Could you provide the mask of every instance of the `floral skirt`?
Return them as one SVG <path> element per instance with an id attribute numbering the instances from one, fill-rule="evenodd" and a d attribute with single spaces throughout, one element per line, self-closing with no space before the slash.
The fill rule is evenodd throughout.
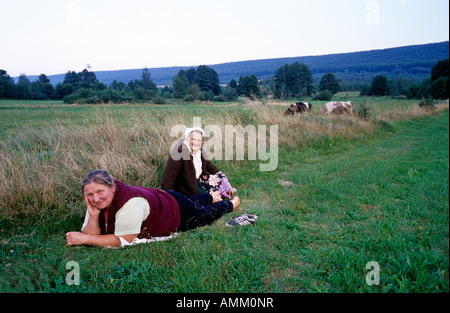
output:
<path id="1" fill-rule="evenodd" d="M 231 186 L 228 181 L 226 177 L 221 171 L 216 174 L 212 175 L 201 175 L 198 181 L 199 192 L 203 193 L 207 193 L 211 194 L 217 191 L 221 193 L 222 197 L 230 198 L 227 192 L 231 190 Z"/>

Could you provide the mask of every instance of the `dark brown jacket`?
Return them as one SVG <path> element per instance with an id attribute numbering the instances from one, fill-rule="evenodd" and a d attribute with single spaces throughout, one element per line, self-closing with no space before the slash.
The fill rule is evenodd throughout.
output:
<path id="1" fill-rule="evenodd" d="M 187 196 L 199 193 L 197 186 L 196 174 L 192 155 L 191 155 L 188 147 L 180 140 L 170 154 L 164 170 L 161 182 L 162 189 L 177 191 Z M 202 149 L 201 159 L 202 163 L 202 175 L 208 174 L 216 174 L 219 170 L 207 157 Z"/>

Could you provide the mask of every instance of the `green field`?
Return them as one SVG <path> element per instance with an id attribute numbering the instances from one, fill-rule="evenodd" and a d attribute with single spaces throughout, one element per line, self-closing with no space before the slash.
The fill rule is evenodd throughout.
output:
<path id="1" fill-rule="evenodd" d="M 381 98 L 355 99 L 353 103 L 363 103 L 371 109 L 368 119 L 344 117 L 325 117 L 317 115 L 321 102 L 313 102 L 313 114 L 283 117 L 287 105 L 197 104 L 98 106 L 65 106 L 59 103 L 30 102 L 26 104 L 0 101 L 0 292 L 325 292 L 449 292 L 449 105 L 440 105 L 432 113 L 419 108 L 416 101 Z M 85 174 L 95 168 L 106 168 L 124 183 L 157 187 L 173 139 L 167 134 L 174 124 L 191 125 L 193 116 L 200 116 L 203 124 L 279 125 L 279 157 L 277 170 L 270 172 L 259 172 L 260 161 L 215 161 L 238 190 L 242 204 L 236 211 L 226 215 L 212 225 L 185 232 L 173 240 L 117 249 L 80 246 L 66 247 L 65 232 L 80 229 L 86 211 L 78 188 Z M 225 226 L 226 221 L 243 213 L 252 213 L 260 216 L 256 225 L 231 228 Z M 66 284 L 66 264 L 71 261 L 79 262 L 81 280 L 79 286 Z M 366 263 L 376 261 L 380 267 L 380 285 L 368 285 Z M 291 186 L 281 186 L 280 181 L 292 182 Z"/>

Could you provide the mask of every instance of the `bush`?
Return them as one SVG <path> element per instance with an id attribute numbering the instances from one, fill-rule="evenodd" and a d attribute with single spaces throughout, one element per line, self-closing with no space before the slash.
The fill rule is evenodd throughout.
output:
<path id="1" fill-rule="evenodd" d="M 75 102 L 78 98 L 79 97 L 75 94 L 71 94 L 64 96 L 63 101 L 64 103 L 69 104 L 74 104 Z"/>
<path id="2" fill-rule="evenodd" d="M 41 92 L 38 92 L 34 94 L 34 99 L 37 100 L 47 100 L 48 98 L 49 97 L 45 94 Z"/>
<path id="3" fill-rule="evenodd" d="M 225 99 L 224 95 L 217 95 L 219 96 L 215 96 L 213 99 L 213 101 L 218 102 L 226 102 L 226 97 Z"/>
<path id="4" fill-rule="evenodd" d="M 382 75 L 377 75 L 377 76 L 373 78 L 371 86 L 370 94 L 368 95 L 379 96 L 384 96 L 388 94 L 389 93 L 388 82 L 387 77 Z"/>
<path id="5" fill-rule="evenodd" d="M 409 99 L 420 99 L 424 97 L 427 97 L 428 91 L 429 88 L 431 84 L 431 80 L 428 78 L 423 80 L 420 84 L 415 84 L 409 87 L 405 92 L 406 97 Z"/>
<path id="6" fill-rule="evenodd" d="M 431 111 L 435 110 L 436 106 L 436 101 L 431 98 L 424 98 L 424 97 L 420 100 L 419 105 L 419 107 L 423 108 L 423 109 Z"/>
<path id="7" fill-rule="evenodd" d="M 130 93 L 124 92 L 126 91 L 121 91 L 120 94 L 121 98 L 121 102 L 125 102 L 132 103 L 136 101 L 136 100 L 132 94 Z"/>
<path id="8" fill-rule="evenodd" d="M 371 87 L 370 84 L 363 84 L 360 88 L 360 96 L 363 97 L 361 96 L 366 96 L 370 95 L 370 91 Z"/>
<path id="9" fill-rule="evenodd" d="M 328 90 L 325 90 L 321 92 L 314 97 L 313 100 L 327 101 L 331 100 L 333 96 L 332 92 Z"/>
<path id="10" fill-rule="evenodd" d="M 202 92 L 202 94 L 201 94 L 199 99 L 203 101 L 213 101 L 214 99 L 214 93 L 211 91 L 204 92 L 206 91 Z"/>
<path id="11" fill-rule="evenodd" d="M 166 100 L 162 97 L 160 96 L 156 96 L 152 98 L 151 101 L 155 104 L 166 104 Z"/>
<path id="12" fill-rule="evenodd" d="M 185 102 L 193 102 L 195 99 L 193 95 L 189 94 L 190 95 L 185 96 L 182 101 Z"/>
<path id="13" fill-rule="evenodd" d="M 237 89 L 229 86 L 226 86 L 223 94 L 225 98 L 226 101 L 236 101 L 238 99 L 238 95 L 236 90 Z"/>
<path id="14" fill-rule="evenodd" d="M 92 89 L 84 88 L 80 88 L 75 92 L 64 97 L 63 99 L 64 103 L 71 104 L 76 103 L 85 104 L 92 104 L 99 103 L 100 101 L 99 96 L 98 98 L 96 94 Z"/>
<path id="15" fill-rule="evenodd" d="M 441 77 L 431 83 L 431 85 L 428 90 L 429 96 L 433 98 L 434 99 L 441 99 L 439 100 L 448 99 L 449 97 L 449 77 Z"/>
<path id="16" fill-rule="evenodd" d="M 361 103 L 357 103 L 356 108 L 356 112 L 361 119 L 369 120 L 367 119 L 371 116 L 370 115 L 371 108 L 366 104 L 366 100 L 365 100 Z"/>
<path id="17" fill-rule="evenodd" d="M 78 95 L 80 99 L 81 98 L 92 98 L 96 96 L 94 90 L 86 88 L 79 88 L 74 94 Z"/>
<path id="18" fill-rule="evenodd" d="M 139 87 L 132 91 L 134 98 L 140 100 L 150 100 L 154 93 L 152 91 L 144 89 L 145 88 Z"/>
<path id="19" fill-rule="evenodd" d="M 122 98 L 120 92 L 117 91 L 112 89 L 108 89 L 98 92 L 98 98 L 104 103 L 110 103 L 108 102 L 118 103 L 122 102 Z"/>

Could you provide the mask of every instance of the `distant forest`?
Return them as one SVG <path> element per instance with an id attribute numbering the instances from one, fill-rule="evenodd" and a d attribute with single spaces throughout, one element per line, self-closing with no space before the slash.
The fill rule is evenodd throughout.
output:
<path id="1" fill-rule="evenodd" d="M 438 60 L 449 58 L 449 41 L 445 42 L 377 50 L 339 54 L 270 59 L 225 63 L 208 66 L 217 72 L 220 84 L 225 85 L 233 79 L 237 80 L 242 76 L 256 75 L 259 80 L 272 78 L 280 67 L 297 62 L 308 66 L 312 74 L 314 83 L 318 84 L 323 75 L 330 72 L 338 79 L 343 90 L 360 90 L 362 84 L 370 82 L 376 75 L 383 75 L 389 78 L 397 79 L 401 77 L 405 79 L 417 82 L 429 76 L 431 70 Z M 141 78 L 142 69 L 132 69 L 128 70 L 106 71 L 95 71 L 97 79 L 108 86 L 115 80 L 127 83 Z M 191 67 L 166 67 L 162 68 L 149 68 L 153 82 L 158 86 L 172 86 L 174 76 L 181 70 L 186 70 Z M 49 75 L 50 82 L 54 85 L 63 82 L 65 74 Z M 27 76 L 32 81 L 37 80 L 39 76 Z"/>
<path id="2" fill-rule="evenodd" d="M 32 99 L 36 100 L 61 99 L 66 103 L 113 103 L 150 101 L 157 104 L 163 104 L 170 98 L 181 99 L 185 102 L 199 101 L 236 101 L 239 96 L 255 99 L 271 96 L 281 99 L 309 98 L 319 100 L 330 100 L 338 91 L 360 91 L 361 96 L 390 96 L 395 97 L 447 99 L 449 94 L 449 42 L 343 54 L 237 62 L 207 66 L 161 68 L 95 72 L 85 69 L 80 72 L 70 71 L 64 74 L 49 76 L 43 75 L 26 77 L 23 73 L 16 79 L 9 76 L 6 70 L 0 68 L 0 98 L 9 99 Z"/>

